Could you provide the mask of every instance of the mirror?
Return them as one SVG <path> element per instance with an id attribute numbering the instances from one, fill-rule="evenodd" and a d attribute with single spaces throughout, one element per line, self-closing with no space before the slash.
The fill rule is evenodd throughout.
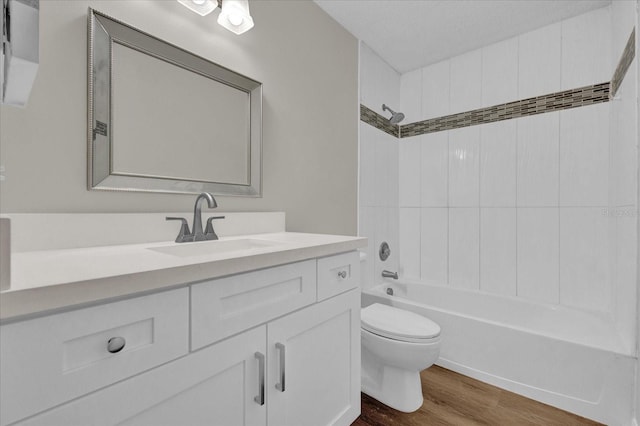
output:
<path id="1" fill-rule="evenodd" d="M 209 192 L 220 195 L 261 196 L 261 162 L 262 84 L 90 9 L 89 14 L 89 34 L 88 183 L 89 189 L 179 193 L 194 193 Z"/>

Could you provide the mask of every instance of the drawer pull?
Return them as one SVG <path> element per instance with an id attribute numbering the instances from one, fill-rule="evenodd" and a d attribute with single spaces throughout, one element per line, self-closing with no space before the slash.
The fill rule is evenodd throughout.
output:
<path id="1" fill-rule="evenodd" d="M 113 353 L 117 353 L 119 352 L 125 347 L 126 341 L 123 337 L 113 337 L 108 340 L 107 347 L 108 352 Z"/>
<path id="2" fill-rule="evenodd" d="M 285 346 L 281 343 L 276 343 L 276 348 L 279 352 L 279 362 L 280 378 L 280 382 L 275 384 L 275 388 L 281 392 L 285 392 Z"/>
<path id="3" fill-rule="evenodd" d="M 265 403 L 265 355 L 259 352 L 255 352 L 255 357 L 258 361 L 259 371 L 259 385 L 258 396 L 254 396 L 254 401 L 262 407 Z"/>
<path id="4" fill-rule="evenodd" d="M 340 271 L 339 273 L 338 271 L 338 276 L 343 279 L 345 279 L 347 275 L 347 272 L 345 271 Z"/>

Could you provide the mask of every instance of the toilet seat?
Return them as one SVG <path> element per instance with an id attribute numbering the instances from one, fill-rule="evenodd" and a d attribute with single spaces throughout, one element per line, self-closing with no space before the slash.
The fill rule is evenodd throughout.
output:
<path id="1" fill-rule="evenodd" d="M 385 305 L 375 303 L 361 310 L 361 327 L 365 330 L 377 335 L 391 339 L 408 342 L 425 343 L 438 337 L 441 331 L 439 325 L 425 317 L 409 311 Z"/>

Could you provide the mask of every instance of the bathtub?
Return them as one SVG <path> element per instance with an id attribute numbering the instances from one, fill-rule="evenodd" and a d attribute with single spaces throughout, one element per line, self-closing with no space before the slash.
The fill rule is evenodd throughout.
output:
<path id="1" fill-rule="evenodd" d="M 563 307 L 532 302 L 513 297 L 506 297 L 445 286 L 400 280 L 386 283 L 362 291 L 362 307 L 379 302 L 418 313 L 437 322 L 442 327 L 442 339 L 440 357 L 436 364 L 443 367 L 565 410 L 611 425 L 627 425 L 632 423 L 634 388 L 634 358 L 631 354 L 634 349 L 626 347 L 618 336 L 612 319 L 607 315 Z M 386 294 L 389 288 L 393 291 L 393 295 Z"/>

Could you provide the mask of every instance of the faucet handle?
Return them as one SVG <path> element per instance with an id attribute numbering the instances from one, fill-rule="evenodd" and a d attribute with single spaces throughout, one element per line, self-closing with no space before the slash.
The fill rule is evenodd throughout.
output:
<path id="1" fill-rule="evenodd" d="M 218 240 L 218 237 L 213 228 L 212 221 L 216 219 L 223 219 L 226 217 L 224 216 L 214 216 L 208 218 L 205 230 L 205 236 L 207 240 Z"/>
<path id="2" fill-rule="evenodd" d="M 193 241 L 193 236 L 190 231 L 187 220 L 185 218 L 177 217 L 166 217 L 166 220 L 177 220 L 181 221 L 181 227 L 178 235 L 175 241 L 176 243 L 189 242 Z"/>

